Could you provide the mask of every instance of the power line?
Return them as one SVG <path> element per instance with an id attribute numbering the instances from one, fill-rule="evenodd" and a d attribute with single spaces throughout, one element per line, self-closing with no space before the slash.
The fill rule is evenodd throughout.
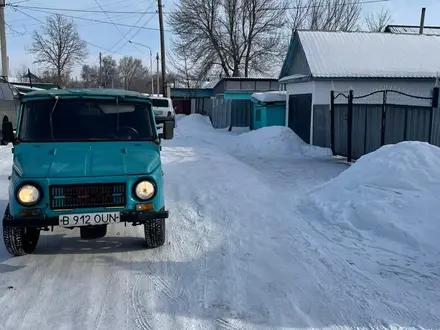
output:
<path id="1" fill-rule="evenodd" d="M 105 21 L 94 19 L 69 15 L 65 14 L 57 13 L 55 13 L 61 16 L 70 18 L 74 19 L 78 19 L 82 20 L 95 22 L 98 23 L 115 25 L 123 27 L 132 27 L 141 29 L 146 30 L 150 30 L 159 31 L 159 29 L 157 28 L 142 27 L 125 24 L 119 23 L 113 23 Z M 53 14 L 53 13 L 42 10 L 33 9 L 33 11 L 46 13 L 49 14 Z M 14 6 L 16 10 L 20 10 L 17 8 L 21 8 L 21 6 Z M 171 32 L 173 31 L 167 30 L 163 30 L 166 32 Z M 24 12 L 21 9 L 20 12 Z"/>
<path id="2" fill-rule="evenodd" d="M 15 9 L 30 18 L 39 22 L 45 25 L 46 23 L 43 21 L 28 14 L 23 11 L 19 10 L 21 9 Z M 110 52 L 112 52 L 111 51 L 107 49 L 92 43 L 85 40 L 84 41 L 84 42 L 92 46 L 105 51 Z M 125 56 L 124 54 L 117 53 L 118 55 Z M 116 53 L 115 51 L 114 53 Z"/>
<path id="3" fill-rule="evenodd" d="M 142 26 L 143 27 L 145 27 L 154 17 L 155 16 L 151 16 Z M 116 51 L 116 52 L 123 48 L 123 47 L 130 41 L 126 39 L 126 42 L 119 47 Z M 128 39 L 132 39 L 135 37 L 140 33 L 141 29 L 137 29 L 139 30 L 133 35 Z M 148 10 L 154 5 L 154 2 L 153 2 L 149 5 Z M 114 49 L 112 48 L 121 41 L 124 39 L 122 38 L 110 49 Z M 132 27 L 127 33 L 127 36 L 133 29 Z M 135 23 L 136 26 L 142 17 Z M 142 53 L 137 47 L 136 48 L 137 50 Z"/>
<path id="4" fill-rule="evenodd" d="M 101 5 L 98 0 L 95 0 L 96 4 L 100 7 L 102 11 L 110 21 L 115 27 L 122 36 L 128 43 L 129 39 L 126 36 L 120 29 L 116 24 L 115 26 L 115 24 L 111 18 Z M 140 51 L 135 45 L 134 47 L 140 52 Z M 134 28 L 132 26 L 130 31 Z M 113 45 L 112 49 L 114 47 Z M 136 25 L 137 21 L 135 24 Z"/>
<path id="5" fill-rule="evenodd" d="M 273 8 L 260 8 L 263 10 L 279 10 L 283 9 L 292 10 L 302 9 L 315 8 L 325 7 L 329 6 L 327 4 L 321 5 L 317 4 L 319 5 L 310 5 L 298 6 L 283 8 L 271 7 Z M 389 2 L 392 0 L 365 0 L 361 1 L 357 1 L 339 4 L 339 6 L 355 5 L 360 4 L 383 3 L 381 2 Z"/>
<path id="6" fill-rule="evenodd" d="M 142 12 L 138 11 L 107 11 L 109 10 L 104 11 L 103 9 L 99 10 L 76 9 L 61 8 L 45 7 L 33 6 L 19 5 L 15 5 L 19 3 L 10 3 L 5 6 L 15 7 L 19 7 L 23 9 L 37 9 L 41 10 L 60 11 L 72 12 L 87 13 L 101 13 L 103 12 L 107 14 L 136 14 L 140 15 L 151 14 L 155 14 L 157 13 L 152 11 L 150 12 L 146 11 Z M 99 7 L 102 8 L 101 5 L 100 6 L 98 2 Z"/>

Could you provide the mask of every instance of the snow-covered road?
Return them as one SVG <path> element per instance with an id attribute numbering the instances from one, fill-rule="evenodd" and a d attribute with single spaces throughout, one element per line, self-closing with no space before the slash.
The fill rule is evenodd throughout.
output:
<path id="1" fill-rule="evenodd" d="M 234 152 L 234 147 L 223 147 L 237 137 L 233 133 L 192 131 L 197 124 L 186 130 L 183 125 L 177 128 L 175 139 L 167 143 L 162 151 L 166 184 L 166 200 L 171 216 L 167 223 L 167 243 L 157 250 L 143 250 L 142 245 L 142 227 L 117 226 L 110 228 L 106 237 L 96 241 L 80 241 L 78 231 L 61 230 L 43 235 L 35 254 L 13 259 L 0 246 L 0 329 L 266 329 L 347 328 L 372 329 L 423 328 L 440 329 L 440 298 L 438 263 L 434 266 L 432 274 L 413 275 L 411 279 L 384 271 L 388 265 L 371 266 L 376 261 L 356 258 L 356 251 L 346 251 L 342 241 L 328 239 L 311 223 L 310 212 L 299 213 L 298 208 L 302 196 L 316 186 L 337 176 L 348 167 L 329 157 L 308 158 L 298 155 L 276 158 Z M 1 213 L 7 200 L 7 178 L 11 165 L 10 149 L 0 148 Z"/>

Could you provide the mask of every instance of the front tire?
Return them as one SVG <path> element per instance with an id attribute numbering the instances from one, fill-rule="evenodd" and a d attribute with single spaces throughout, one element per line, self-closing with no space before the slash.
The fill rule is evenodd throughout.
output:
<path id="1" fill-rule="evenodd" d="M 27 228 L 7 227 L 3 226 L 3 237 L 5 246 L 7 251 L 11 254 L 15 256 L 24 256 L 22 255 L 30 254 L 34 252 L 38 243 L 40 235 L 40 229 L 31 227 Z M 10 215 L 9 205 L 7 205 L 4 216 L 4 219 L 9 220 L 13 219 L 11 213 Z"/>
<path id="2" fill-rule="evenodd" d="M 165 244 L 165 219 L 154 219 L 156 220 L 149 221 L 144 224 L 145 240 L 145 246 L 149 249 L 157 248 Z"/>

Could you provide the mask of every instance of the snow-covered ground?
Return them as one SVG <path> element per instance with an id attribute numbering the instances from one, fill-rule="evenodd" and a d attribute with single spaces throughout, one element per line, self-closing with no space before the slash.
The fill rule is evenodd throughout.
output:
<path id="1" fill-rule="evenodd" d="M 142 245 L 142 227 L 117 226 L 111 228 L 105 238 L 95 241 L 80 241 L 78 231 L 60 230 L 43 236 L 35 254 L 13 259 L 0 246 L 0 329 L 317 329 L 440 329 L 440 248 L 436 237 L 440 232 L 440 204 L 435 199 L 439 195 L 440 149 L 420 143 L 410 143 L 384 148 L 363 158 L 350 168 L 331 157 L 327 150 L 308 147 L 286 128 L 268 128 L 253 132 L 213 130 L 206 117 L 194 115 L 178 119 L 174 140 L 164 143 L 163 158 L 166 186 L 166 204 L 172 214 L 167 223 L 167 243 L 157 250 L 143 250 Z M 1 212 L 7 200 L 7 179 L 11 166 L 10 149 L 0 148 Z"/>

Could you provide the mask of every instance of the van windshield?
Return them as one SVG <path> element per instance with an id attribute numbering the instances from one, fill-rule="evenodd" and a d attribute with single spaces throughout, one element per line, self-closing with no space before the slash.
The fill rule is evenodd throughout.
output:
<path id="1" fill-rule="evenodd" d="M 149 104 L 128 102 L 121 102 L 101 100 L 86 99 L 74 100 L 59 100 L 57 104 L 55 100 L 24 102 L 18 139 L 25 142 L 66 141 L 105 141 L 154 140 L 156 136 Z"/>
<path id="2" fill-rule="evenodd" d="M 169 107 L 169 103 L 167 99 L 150 99 L 151 102 L 154 108 L 155 107 L 167 108 Z"/>

